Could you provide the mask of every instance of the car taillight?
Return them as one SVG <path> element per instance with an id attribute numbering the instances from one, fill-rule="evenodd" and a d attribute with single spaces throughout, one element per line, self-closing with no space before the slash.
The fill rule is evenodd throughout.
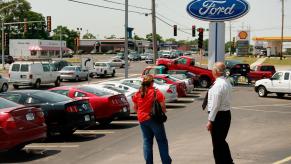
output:
<path id="1" fill-rule="evenodd" d="M 71 113 L 75 113 L 79 112 L 79 111 L 76 106 L 68 106 L 66 109 L 67 112 Z"/>
<path id="2" fill-rule="evenodd" d="M 41 118 L 44 118 L 44 113 L 40 111 L 41 112 L 37 112 L 37 116 Z"/>
<path id="3" fill-rule="evenodd" d="M 0 127 L 4 128 L 5 129 L 12 129 L 16 128 L 16 124 L 14 118 L 10 115 L 12 114 L 2 112 L 1 114 L 0 112 Z"/>
<path id="4" fill-rule="evenodd" d="M 167 93 L 173 93 L 172 89 L 169 88 L 167 91 Z"/>
<path id="5" fill-rule="evenodd" d="M 235 68 L 241 68 L 241 66 L 240 65 L 236 65 Z"/>
<path id="6" fill-rule="evenodd" d="M 33 75 L 31 73 L 29 76 L 29 79 L 33 79 Z"/>

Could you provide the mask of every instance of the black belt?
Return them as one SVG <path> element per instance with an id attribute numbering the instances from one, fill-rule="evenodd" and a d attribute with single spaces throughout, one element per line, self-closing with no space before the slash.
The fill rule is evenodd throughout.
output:
<path id="1" fill-rule="evenodd" d="M 229 110 L 225 111 L 218 111 L 217 114 L 220 113 L 227 113 L 231 111 Z M 210 112 L 211 111 L 208 111 L 208 115 Z"/>

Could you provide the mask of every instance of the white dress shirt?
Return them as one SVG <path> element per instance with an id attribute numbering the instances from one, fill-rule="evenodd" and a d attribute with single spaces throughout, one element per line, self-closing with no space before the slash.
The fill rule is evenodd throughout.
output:
<path id="1" fill-rule="evenodd" d="M 221 76 L 222 77 L 218 77 L 214 83 L 214 85 L 209 89 L 208 96 L 208 111 L 210 112 L 209 115 L 208 119 L 211 121 L 214 121 L 218 111 L 227 111 L 231 109 L 230 104 L 231 95 L 232 87 L 231 83 L 225 78 Z"/>

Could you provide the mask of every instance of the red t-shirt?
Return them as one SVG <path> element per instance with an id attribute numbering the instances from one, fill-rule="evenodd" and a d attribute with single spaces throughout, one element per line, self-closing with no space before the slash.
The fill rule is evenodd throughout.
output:
<path id="1" fill-rule="evenodd" d="M 143 99 L 141 96 L 141 94 L 139 90 L 132 98 L 133 102 L 137 105 L 137 114 L 138 120 L 139 122 L 143 122 L 148 120 L 151 118 L 150 115 L 150 114 L 152 107 L 154 99 L 154 92 L 155 88 L 153 87 L 149 87 L 147 90 L 147 92 L 144 97 Z M 165 97 L 164 97 L 163 93 L 161 93 L 157 88 L 156 92 L 157 100 L 158 102 L 162 102 L 165 101 Z"/>

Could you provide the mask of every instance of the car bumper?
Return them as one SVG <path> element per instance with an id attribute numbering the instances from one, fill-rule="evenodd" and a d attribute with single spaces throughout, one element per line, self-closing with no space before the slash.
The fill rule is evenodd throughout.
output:
<path id="1" fill-rule="evenodd" d="M 19 145 L 25 145 L 35 141 L 41 140 L 46 138 L 47 136 L 47 128 L 45 124 L 42 125 L 32 129 L 14 132 L 7 132 L 2 129 L 0 129 L 0 151 L 8 151 L 6 150 L 12 149 Z"/>
<path id="2" fill-rule="evenodd" d="M 32 81 L 9 81 L 10 84 L 21 86 L 30 86 L 34 84 L 34 82 Z"/>
<path id="3" fill-rule="evenodd" d="M 130 110 L 128 105 L 127 107 L 123 107 L 120 111 L 121 112 L 118 112 L 115 116 L 115 117 L 120 118 L 126 118 L 130 116 Z"/>
<path id="4" fill-rule="evenodd" d="M 194 85 L 192 83 L 191 85 L 187 85 L 187 93 L 191 93 L 194 89 Z"/>
<path id="5" fill-rule="evenodd" d="M 173 102 L 177 101 L 178 99 L 178 95 L 176 94 L 165 94 L 165 101 L 166 103 Z"/>
<path id="6" fill-rule="evenodd" d="M 74 80 L 76 77 L 76 75 L 62 75 L 59 77 L 63 80 Z"/>

